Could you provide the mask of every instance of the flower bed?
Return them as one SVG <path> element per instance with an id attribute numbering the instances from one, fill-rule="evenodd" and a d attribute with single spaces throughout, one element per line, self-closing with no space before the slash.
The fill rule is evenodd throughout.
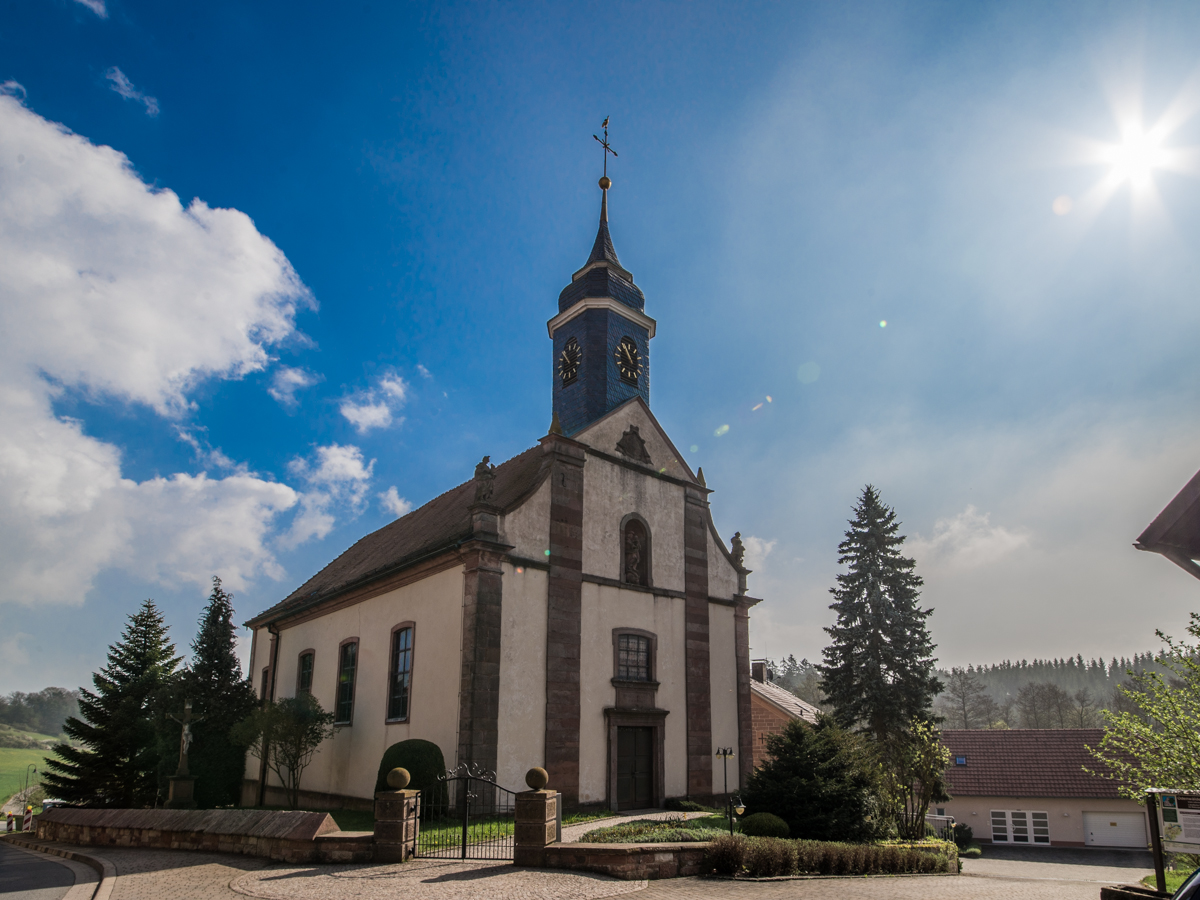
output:
<path id="1" fill-rule="evenodd" d="M 655 820 L 638 820 L 593 830 L 582 837 L 580 843 L 659 843 L 706 842 L 723 835 L 728 837 L 727 826 L 721 825 L 726 821 L 718 815 L 695 819 L 675 818 Z"/>
<path id="2" fill-rule="evenodd" d="M 713 839 L 708 846 L 705 863 L 708 872 L 727 876 L 770 877 L 804 875 L 844 876 L 958 873 L 957 846 L 949 842 L 930 842 L 919 844 L 854 844 L 770 838 L 748 838 L 740 835 L 730 836 L 726 834 Z"/>

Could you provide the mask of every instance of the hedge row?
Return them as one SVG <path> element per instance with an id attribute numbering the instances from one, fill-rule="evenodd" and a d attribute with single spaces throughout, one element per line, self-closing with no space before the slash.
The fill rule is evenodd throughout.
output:
<path id="1" fill-rule="evenodd" d="M 834 875 L 928 874 L 958 871 L 957 852 L 952 842 L 930 845 L 928 850 L 899 846 L 838 843 L 722 835 L 710 842 L 706 854 L 707 869 L 715 874 L 766 877 L 809 874 Z"/>

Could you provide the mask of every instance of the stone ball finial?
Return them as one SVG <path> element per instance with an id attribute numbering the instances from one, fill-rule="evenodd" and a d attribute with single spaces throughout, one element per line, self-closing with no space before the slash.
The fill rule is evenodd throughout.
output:
<path id="1" fill-rule="evenodd" d="M 408 770 L 401 767 L 397 767 L 388 772 L 386 779 L 388 786 L 394 790 L 401 790 L 407 787 L 411 780 L 410 774 Z"/>
<path id="2" fill-rule="evenodd" d="M 600 188 L 603 190 L 608 190 L 611 186 L 611 180 L 606 176 L 602 176 L 598 183 Z"/>
<path id="3" fill-rule="evenodd" d="M 543 768 L 539 767 L 535 767 L 528 770 L 525 780 L 530 789 L 536 791 L 542 790 L 547 785 L 549 778 L 547 771 Z"/>

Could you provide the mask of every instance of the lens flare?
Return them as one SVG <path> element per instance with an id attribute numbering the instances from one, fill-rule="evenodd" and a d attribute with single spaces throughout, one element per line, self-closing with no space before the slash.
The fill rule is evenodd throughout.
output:
<path id="1" fill-rule="evenodd" d="M 882 328 L 886 328 L 888 323 L 887 324 L 887 320 L 881 320 L 879 323 L 879 327 Z"/>
<path id="2" fill-rule="evenodd" d="M 695 453 L 699 452 L 699 446 L 695 444 L 694 444 L 690 446 L 690 452 Z"/>
<path id="3" fill-rule="evenodd" d="M 764 404 L 761 402 L 753 407 L 752 406 L 752 411 L 756 411 L 762 408 Z"/>
<path id="4" fill-rule="evenodd" d="M 1072 198 L 1066 195 L 1061 195 L 1054 200 L 1052 204 L 1052 210 L 1056 215 L 1061 216 L 1067 215 L 1073 209 L 1073 203 Z"/>
<path id="5" fill-rule="evenodd" d="M 729 432 L 730 428 L 729 424 L 723 424 L 714 431 L 714 435 L 718 437 L 722 436 Z"/>

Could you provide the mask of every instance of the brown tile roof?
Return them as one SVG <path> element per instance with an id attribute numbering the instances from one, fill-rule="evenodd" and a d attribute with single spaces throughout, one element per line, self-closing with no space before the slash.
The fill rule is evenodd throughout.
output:
<path id="1" fill-rule="evenodd" d="M 815 707 L 797 697 L 785 689 L 771 682 L 761 682 L 752 678 L 751 683 L 752 691 L 794 718 L 802 719 L 811 723 L 815 723 L 820 711 Z"/>
<path id="2" fill-rule="evenodd" d="M 472 478 L 395 521 L 362 538 L 279 603 L 250 620 L 249 625 L 259 626 L 300 608 L 328 599 L 353 586 L 394 571 L 453 546 L 471 534 L 470 506 L 474 503 L 474 482 Z M 519 505 L 542 482 L 545 453 L 538 445 L 496 467 L 492 504 L 507 512 Z"/>
<path id="3" fill-rule="evenodd" d="M 942 743 L 952 752 L 951 764 L 947 772 L 950 795 L 958 796 L 1116 798 L 1118 782 L 1091 775 L 1083 771 L 1083 767 L 1099 772 L 1108 772 L 1107 768 L 1088 753 L 1086 746 L 1097 747 L 1103 736 L 1103 729 L 1018 729 L 1014 730 L 946 730 L 942 732 Z M 957 765 L 955 757 L 965 757 L 967 765 Z"/>

